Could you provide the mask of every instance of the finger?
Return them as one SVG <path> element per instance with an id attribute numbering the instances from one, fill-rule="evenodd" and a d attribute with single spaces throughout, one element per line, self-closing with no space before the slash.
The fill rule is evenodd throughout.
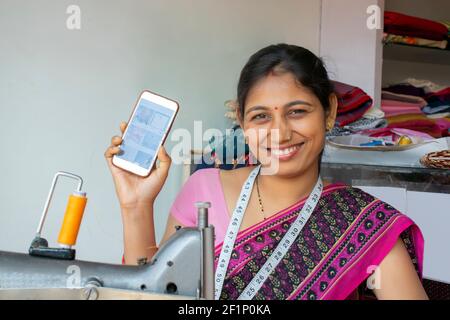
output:
<path id="1" fill-rule="evenodd" d="M 123 121 L 120 123 L 120 128 L 122 135 L 126 129 L 127 125 L 127 122 Z"/>
<path id="2" fill-rule="evenodd" d="M 170 162 L 171 160 L 170 156 L 168 154 L 165 149 L 163 145 L 162 144 L 158 152 L 158 159 L 162 162 Z"/>
<path id="3" fill-rule="evenodd" d="M 111 145 L 113 146 L 117 146 L 121 144 L 122 142 L 122 138 L 118 136 L 113 136 L 115 137 L 112 137 L 111 141 Z"/>
<path id="4" fill-rule="evenodd" d="M 120 147 L 116 146 L 110 146 L 105 152 L 104 154 L 105 158 L 110 159 L 115 155 L 119 153 L 120 151 Z"/>
<path id="5" fill-rule="evenodd" d="M 158 152 L 159 167 L 157 169 L 167 172 L 171 164 L 171 159 L 170 157 L 163 146 L 161 146 Z"/>

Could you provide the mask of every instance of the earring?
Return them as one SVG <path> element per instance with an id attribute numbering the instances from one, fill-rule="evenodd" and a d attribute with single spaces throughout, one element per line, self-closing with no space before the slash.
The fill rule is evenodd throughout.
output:
<path id="1" fill-rule="evenodd" d="M 331 131 L 331 130 L 333 126 L 330 121 L 329 123 L 328 121 L 326 128 L 327 131 Z"/>

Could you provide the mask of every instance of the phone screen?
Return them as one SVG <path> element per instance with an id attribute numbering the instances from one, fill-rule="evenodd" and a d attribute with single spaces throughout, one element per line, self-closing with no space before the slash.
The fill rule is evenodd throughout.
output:
<path id="1" fill-rule="evenodd" d="M 149 169 L 157 153 L 160 144 L 170 124 L 170 121 L 175 111 L 147 100 L 141 99 L 129 124 L 127 130 L 120 147 L 122 151 L 117 157 L 135 164 L 145 169 Z"/>

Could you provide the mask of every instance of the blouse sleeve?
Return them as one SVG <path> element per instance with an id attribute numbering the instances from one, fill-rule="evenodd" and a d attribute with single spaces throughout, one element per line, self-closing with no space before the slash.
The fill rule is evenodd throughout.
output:
<path id="1" fill-rule="evenodd" d="M 180 191 L 176 197 L 170 209 L 170 214 L 178 221 L 184 226 L 195 226 L 197 222 L 196 211 L 194 204 L 198 198 L 198 192 L 201 174 L 199 173 L 203 170 L 198 170 L 192 174 L 184 184 Z"/>

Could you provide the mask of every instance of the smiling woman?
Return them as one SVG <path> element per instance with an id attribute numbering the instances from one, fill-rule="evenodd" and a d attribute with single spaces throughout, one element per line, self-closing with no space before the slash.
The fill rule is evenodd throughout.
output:
<path id="1" fill-rule="evenodd" d="M 250 150 L 257 151 L 262 156 L 257 159 L 266 164 L 274 161 L 283 163 L 279 168 L 277 175 L 282 176 L 286 174 L 293 175 L 310 168 L 314 159 L 320 173 L 320 162 L 324 145 L 325 129 L 329 130 L 333 127 L 337 110 L 337 100 L 326 71 L 320 59 L 307 49 L 300 47 L 283 45 L 269 46 L 254 54 L 242 70 L 238 87 L 238 119 L 241 126 L 249 136 Z M 255 131 L 259 133 L 260 139 L 250 139 L 256 136 Z M 270 133 L 266 135 L 260 133 L 266 131 Z M 287 161 L 295 159 L 299 161 Z"/>
<path id="2" fill-rule="evenodd" d="M 427 299 L 421 283 L 423 251 L 423 236 L 413 221 L 388 204 L 357 188 L 338 183 L 329 185 L 320 178 L 320 162 L 325 143 L 325 132 L 333 127 L 336 116 L 337 100 L 322 61 L 307 49 L 295 45 L 279 44 L 264 48 L 251 56 L 241 73 L 237 92 L 238 108 L 237 119 L 245 134 L 251 152 L 258 161 L 257 165 L 227 171 L 213 168 L 196 171 L 185 184 L 172 205 L 163 242 L 173 234 L 175 225 L 195 226 L 198 218 L 193 204 L 197 201 L 211 201 L 210 222 L 216 229 L 215 272 L 216 299 L 357 299 L 361 290 L 366 288 L 365 280 L 374 276 L 378 285 L 370 287 L 379 299 Z M 145 205 L 123 208 L 125 236 L 125 259 L 132 262 L 139 256 L 151 257 L 154 252 L 145 250 L 154 247 L 154 230 L 150 230 L 154 198 Z M 148 178 L 148 186 L 133 180 L 134 186 L 143 186 L 147 194 L 158 194 L 167 175 L 170 159 L 162 150 L 159 156 L 165 165 Z"/>

